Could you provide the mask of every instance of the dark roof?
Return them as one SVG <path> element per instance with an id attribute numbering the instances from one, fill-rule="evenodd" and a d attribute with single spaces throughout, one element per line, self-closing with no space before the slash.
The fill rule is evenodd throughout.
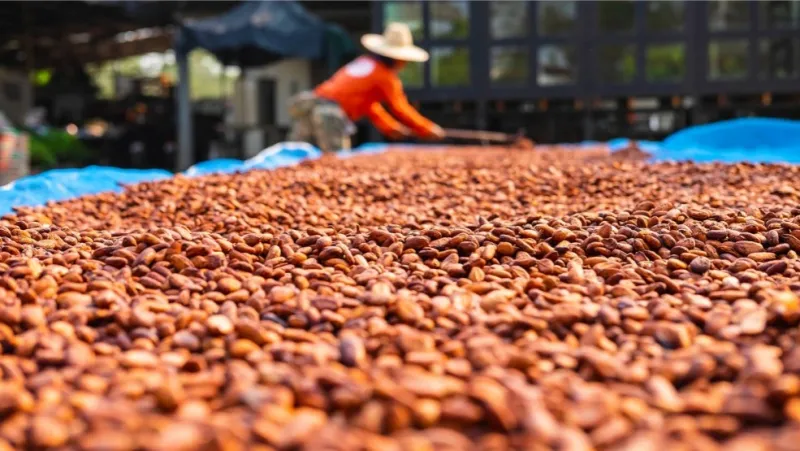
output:
<path id="1" fill-rule="evenodd" d="M 70 64 L 103 61 L 155 51 L 163 51 L 173 47 L 173 26 L 186 18 L 203 18 L 221 14 L 239 5 L 242 1 L 185 1 L 124 0 L 74 1 L 6 1 L 0 8 L 0 66 L 26 67 L 26 37 L 32 37 L 33 62 L 36 67 L 53 67 L 63 63 Z M 329 1 L 300 1 L 306 8 L 326 22 L 334 22 L 351 32 L 359 34 L 369 30 L 371 9 L 368 0 L 343 2 Z M 153 35 L 145 39 L 119 40 L 120 34 L 153 27 Z"/>
<path id="2" fill-rule="evenodd" d="M 175 23 L 178 15 L 200 16 L 216 14 L 229 8 L 236 2 L 202 1 L 198 2 L 116 1 L 18 1 L 4 2 L 0 12 L 0 65 L 26 67 L 27 39 L 31 39 L 34 66 L 39 67 L 50 67 L 64 60 L 81 63 L 135 54 L 140 49 L 148 50 L 139 43 L 135 46 L 128 41 L 120 41 L 117 37 L 123 33 L 149 28 L 159 28 L 161 36 L 169 33 L 163 28 Z M 169 45 L 166 39 L 158 46 Z"/>
<path id="3" fill-rule="evenodd" d="M 176 46 L 178 52 L 187 53 L 196 48 L 202 48 L 212 53 L 225 64 L 244 66 L 257 66 L 266 64 L 285 57 L 297 57 L 313 59 L 321 59 L 324 55 L 325 23 L 315 15 L 311 14 L 295 1 L 248 1 L 219 16 L 197 21 L 187 21 L 180 27 Z"/>
<path id="4" fill-rule="evenodd" d="M 37 37 L 49 37 L 53 38 L 65 36 L 71 34 L 109 28 L 110 23 L 117 27 L 124 27 L 125 23 L 130 21 L 122 7 L 118 4 L 91 3 L 83 1 L 71 1 L 57 2 L 51 1 L 33 2 L 13 1 L 4 3 L 0 11 L 0 40 L 7 41 L 11 39 L 22 39 L 29 33 Z"/>

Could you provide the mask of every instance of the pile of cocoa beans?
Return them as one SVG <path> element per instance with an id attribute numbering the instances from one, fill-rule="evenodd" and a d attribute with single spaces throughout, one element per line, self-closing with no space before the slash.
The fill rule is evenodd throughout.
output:
<path id="1" fill-rule="evenodd" d="M 90 196 L 37 208 L 21 208 L 0 221 L 0 449 L 155 450 L 563 450 L 794 450 L 800 441 L 800 167 L 786 165 L 654 163 L 596 152 L 557 151 L 538 146 L 533 152 L 495 148 L 455 148 L 324 159 L 272 171 L 173 179 L 127 187 L 123 193 Z"/>

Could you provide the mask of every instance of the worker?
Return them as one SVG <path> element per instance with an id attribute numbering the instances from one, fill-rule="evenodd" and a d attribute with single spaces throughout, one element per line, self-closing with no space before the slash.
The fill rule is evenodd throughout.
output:
<path id="1" fill-rule="evenodd" d="M 368 34 L 362 37 L 361 42 L 368 52 L 343 67 L 314 90 L 298 94 L 290 100 L 289 111 L 292 121 L 289 139 L 293 141 L 313 142 L 324 152 L 350 149 L 350 136 L 356 131 L 353 123 L 366 116 L 380 132 L 391 139 L 399 140 L 416 136 L 425 139 L 437 140 L 446 137 L 443 129 L 420 114 L 408 103 L 398 73 L 408 62 L 425 62 L 430 57 L 426 51 L 414 45 L 409 27 L 401 23 L 389 23 L 382 35 Z M 386 103 L 397 118 L 392 117 L 381 104 Z"/>

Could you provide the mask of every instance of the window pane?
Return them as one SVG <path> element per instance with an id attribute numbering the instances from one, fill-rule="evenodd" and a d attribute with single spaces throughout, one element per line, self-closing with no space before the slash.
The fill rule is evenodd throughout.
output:
<path id="1" fill-rule="evenodd" d="M 493 83 L 500 84 L 510 84 L 523 85 L 527 83 L 529 70 L 528 48 L 523 46 L 505 46 L 491 48 L 491 64 L 490 77 Z"/>
<path id="2" fill-rule="evenodd" d="M 577 77 L 575 51 L 573 46 L 560 44 L 549 44 L 540 46 L 537 53 L 537 64 L 538 68 L 537 79 L 537 84 L 541 86 L 553 86 L 574 84 Z"/>
<path id="3" fill-rule="evenodd" d="M 796 28 L 800 27 L 800 1 L 796 0 L 791 1 L 783 0 L 781 1 L 759 1 L 759 21 L 763 29 L 785 28 Z"/>
<path id="4" fill-rule="evenodd" d="M 410 62 L 400 71 L 399 76 L 405 88 L 421 88 L 424 84 L 424 64 L 414 62 Z"/>
<path id="5" fill-rule="evenodd" d="M 436 47 L 431 50 L 431 84 L 434 86 L 466 86 L 470 84 L 469 67 L 469 52 L 467 48 L 461 47 Z"/>
<path id="6" fill-rule="evenodd" d="M 423 25 L 422 2 L 418 1 L 391 1 L 385 3 L 383 13 L 384 26 L 390 22 L 399 22 L 407 24 L 411 29 L 414 41 L 419 41 L 423 39 Z"/>
<path id="7" fill-rule="evenodd" d="M 652 32 L 678 32 L 683 30 L 684 26 L 684 17 L 685 5 L 683 1 L 649 1 L 647 7 L 646 23 L 647 31 Z"/>
<path id="8" fill-rule="evenodd" d="M 597 3 L 599 10 L 599 26 L 601 31 L 612 32 L 629 32 L 633 31 L 635 22 L 634 1 L 602 1 Z"/>
<path id="9" fill-rule="evenodd" d="M 469 31 L 469 2 L 465 1 L 436 1 L 430 3 L 430 32 L 432 38 L 467 38 Z"/>
<path id="10" fill-rule="evenodd" d="M 631 82 L 635 77 L 636 72 L 635 49 L 635 45 L 620 45 L 615 44 L 601 46 L 599 56 L 600 77 L 603 82 L 609 84 L 619 84 Z"/>
<path id="11" fill-rule="evenodd" d="M 495 0 L 490 3 L 490 27 L 491 37 L 494 39 L 515 38 L 527 36 L 528 32 L 527 2 L 519 1 L 505 1 Z"/>
<path id="12" fill-rule="evenodd" d="M 683 79 L 685 72 L 685 46 L 681 43 L 663 44 L 650 45 L 646 50 L 646 73 L 647 81 L 659 83 L 677 82 Z"/>
<path id="13" fill-rule="evenodd" d="M 765 79 L 785 79 L 798 77 L 798 66 L 800 63 L 800 40 L 788 38 L 773 38 L 771 39 L 762 39 L 759 48 L 760 69 L 759 74 L 760 78 Z"/>
<path id="14" fill-rule="evenodd" d="M 577 6 L 575 1 L 537 1 L 537 24 L 538 34 L 543 36 L 550 35 L 564 35 L 574 30 L 577 13 Z"/>
<path id="15" fill-rule="evenodd" d="M 748 28 L 750 23 L 749 2 L 745 1 L 724 0 L 708 1 L 709 13 L 709 27 L 711 31 L 720 31 L 743 30 Z"/>
<path id="16" fill-rule="evenodd" d="M 735 40 L 717 40 L 709 43 L 708 54 L 708 78 L 715 81 L 722 80 L 737 80 L 746 78 L 748 74 L 748 39 L 737 39 Z"/>

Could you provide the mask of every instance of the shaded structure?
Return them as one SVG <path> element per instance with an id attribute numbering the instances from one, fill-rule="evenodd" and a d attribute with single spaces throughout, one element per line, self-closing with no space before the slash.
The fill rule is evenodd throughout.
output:
<path id="1" fill-rule="evenodd" d="M 127 57 L 149 52 L 168 50 L 172 44 L 172 27 L 180 17 L 199 17 L 216 14 L 230 8 L 230 2 L 153 2 L 107 1 L 78 1 L 4 2 L 0 12 L 0 66 L 30 69 L 56 67 L 67 61 L 71 64 L 83 64 Z"/>
<path id="2" fill-rule="evenodd" d="M 177 32 L 183 25 L 203 23 L 203 18 L 215 16 L 249 3 L 240 1 L 173 1 L 169 2 L 100 0 L 88 1 L 56 2 L 6 2 L 0 10 L 0 67 L 15 72 L 24 80 L 33 70 L 44 69 L 52 70 L 56 74 L 89 64 L 120 59 L 152 52 L 163 52 L 174 48 Z M 351 37 L 343 29 L 329 22 L 335 22 L 360 33 L 368 31 L 371 11 L 366 1 L 347 2 L 304 1 L 300 2 L 270 2 L 273 8 L 285 3 L 298 4 L 315 14 L 304 13 L 308 19 L 308 24 L 319 24 L 305 29 L 317 29 L 317 37 L 330 44 L 321 52 L 316 44 L 314 52 L 308 52 L 308 46 L 297 45 L 296 50 L 276 52 L 311 59 L 316 62 L 324 60 L 325 64 L 316 63 L 317 77 L 324 76 L 324 67 L 336 67 L 355 50 Z M 254 54 L 251 48 L 236 56 L 217 54 L 223 63 L 245 66 L 268 62 L 270 57 L 246 62 L 241 56 Z M 309 43 L 308 36 L 295 35 L 288 43 Z M 201 47 L 212 46 L 210 41 L 196 43 Z M 242 10 L 245 15 L 258 13 L 252 10 Z M 183 114 L 191 114 L 186 106 Z"/>
<path id="3" fill-rule="evenodd" d="M 197 48 L 202 48 L 213 54 L 225 65 L 234 65 L 243 68 L 262 66 L 289 57 L 328 61 L 331 70 L 357 53 L 357 48 L 345 31 L 336 25 L 328 24 L 318 17 L 308 12 L 299 2 L 289 1 L 274 2 L 268 1 L 252 1 L 242 3 L 229 11 L 219 16 L 198 21 L 186 21 L 180 26 L 175 45 L 180 83 L 178 87 L 178 153 L 177 170 L 186 170 L 192 163 L 192 131 L 189 88 L 188 53 Z"/>
<path id="4" fill-rule="evenodd" d="M 145 53 L 166 51 L 173 47 L 175 29 L 183 20 L 208 17 L 223 13 L 239 5 L 242 1 L 170 1 L 166 2 L 119 0 L 69 1 L 4 2 L 0 11 L 0 66 L 23 68 L 53 68 L 69 57 L 74 63 L 83 64 L 127 57 Z M 359 30 L 369 24 L 371 13 L 368 1 L 339 2 L 301 1 L 303 6 L 324 21 L 335 22 L 347 29 Z"/>

